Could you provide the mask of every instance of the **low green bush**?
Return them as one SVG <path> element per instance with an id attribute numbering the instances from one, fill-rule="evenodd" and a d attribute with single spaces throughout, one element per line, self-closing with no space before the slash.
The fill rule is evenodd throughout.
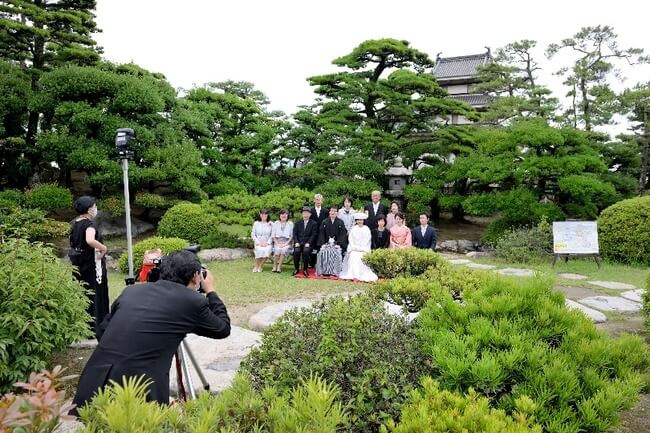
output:
<path id="1" fill-rule="evenodd" d="M 643 306 L 643 310 L 645 317 L 645 322 L 646 328 L 650 330 L 650 275 L 648 275 L 646 282 L 646 287 L 642 294 Z"/>
<path id="2" fill-rule="evenodd" d="M 601 253 L 604 258 L 625 263 L 635 263 L 650 264 L 650 194 L 646 196 L 623 200 L 603 210 L 598 219 L 599 239 Z"/>
<path id="3" fill-rule="evenodd" d="M 0 210 L 11 210 L 24 205 L 25 197 L 21 191 L 13 189 L 8 190 L 0 191 Z"/>
<path id="4" fill-rule="evenodd" d="M 100 199 L 97 204 L 98 209 L 103 211 L 108 212 L 115 217 L 119 217 L 125 215 L 125 206 L 124 197 L 120 195 L 111 195 Z"/>
<path id="5" fill-rule="evenodd" d="M 134 268 L 137 270 L 141 266 L 145 251 L 160 248 L 163 254 L 167 254 L 184 249 L 189 245 L 188 241 L 183 239 L 177 238 L 151 237 L 138 242 L 133 245 Z M 118 264 L 120 271 L 124 273 L 128 272 L 128 256 L 126 251 L 118 258 Z"/>
<path id="6" fill-rule="evenodd" d="M 406 307 L 409 312 L 419 312 L 431 298 L 436 298 L 439 293 L 451 294 L 455 299 L 461 299 L 464 292 L 478 290 L 486 276 L 486 272 L 451 265 L 445 263 L 429 269 L 417 277 L 398 277 L 376 283 L 369 288 L 370 293 L 381 299 L 394 304 Z"/>
<path id="7" fill-rule="evenodd" d="M 26 203 L 29 207 L 36 208 L 47 211 L 58 209 L 68 209 L 72 207 L 73 196 L 71 192 L 67 189 L 54 184 L 40 184 L 27 191 L 25 196 L 26 200 Z"/>
<path id="8" fill-rule="evenodd" d="M 421 274 L 431 267 L 440 266 L 445 263 L 444 259 L 438 254 L 428 249 L 406 248 L 402 249 L 377 249 L 368 254 L 364 255 L 363 260 L 380 278 L 394 278 L 398 276 L 416 276 Z"/>
<path id="9" fill-rule="evenodd" d="M 240 248 L 253 249 L 253 242 L 250 237 L 242 238 L 236 235 L 218 230 L 213 230 L 207 235 L 200 239 L 200 244 L 202 249 L 215 248 Z"/>
<path id="10" fill-rule="evenodd" d="M 254 389 L 246 376 L 237 375 L 230 387 L 216 395 L 205 392 L 200 394 L 198 398 L 175 406 L 163 406 L 146 401 L 147 385 L 142 379 L 134 378 L 124 380 L 122 384 L 116 384 L 99 393 L 92 402 L 80 410 L 80 418 L 85 426 L 80 433 L 112 432 L 121 433 L 131 432 L 148 433 L 246 432 L 267 433 L 335 433 L 341 431 L 347 421 L 346 415 L 337 399 L 338 393 L 336 388 L 315 377 L 302 381 L 285 394 L 272 387 L 259 391 Z"/>
<path id="11" fill-rule="evenodd" d="M 265 331 L 260 345 L 252 350 L 242 365 L 243 370 L 251 374 L 256 390 L 272 385 L 280 390 L 288 390 L 314 374 L 339 387 L 341 400 L 350 418 L 348 432 L 376 432 L 380 424 L 387 418 L 396 417 L 402 404 L 407 400 L 409 391 L 418 385 L 422 373 L 427 367 L 412 325 L 402 316 L 393 316 L 386 311 L 381 303 L 367 296 L 358 296 L 346 300 L 332 299 L 305 309 L 290 311 Z"/>
<path id="12" fill-rule="evenodd" d="M 176 205 L 168 210 L 164 215 L 159 223 L 158 230 L 159 235 L 163 237 L 172 237 L 181 238 L 193 243 L 198 243 L 201 239 L 212 231 L 217 224 L 216 218 L 207 212 L 204 208 L 197 204 L 186 203 L 182 203 Z"/>
<path id="13" fill-rule="evenodd" d="M 601 332 L 581 313 L 566 309 L 562 294 L 553 290 L 552 281 L 540 278 L 516 279 L 493 275 L 483 281 L 480 290 L 464 292 L 461 304 L 447 293 L 438 292 L 418 316 L 419 334 L 432 365 L 430 373 L 444 388 L 468 392 L 473 389 L 491 399 L 493 405 L 511 415 L 516 413 L 518 400 L 527 395 L 534 401 L 534 416 L 546 432 L 605 432 L 615 424 L 621 411 L 632 407 L 643 384 L 642 378 L 650 363 L 648 348 L 639 337 L 629 335 L 614 340 Z"/>
<path id="14" fill-rule="evenodd" d="M 65 237 L 69 234 L 70 228 L 70 224 L 54 220 L 46 217 L 45 212 L 39 209 L 30 209 L 18 207 L 10 210 L 5 209 L 0 211 L 0 238 L 21 238 L 31 240 L 39 240 L 46 241 Z"/>
<path id="15" fill-rule="evenodd" d="M 440 433 L 542 433 L 541 427 L 535 424 L 533 415 L 534 405 L 528 397 L 522 397 L 515 402 L 517 410 L 511 418 L 502 410 L 491 408 L 489 400 L 471 389 L 467 395 L 440 389 L 439 384 L 427 376 L 422 382 L 422 389 L 413 391 L 410 400 L 402 409 L 399 424 L 389 420 L 386 426 L 382 427 L 382 433 L 413 433 L 417 432 Z"/>
<path id="16" fill-rule="evenodd" d="M 38 243 L 32 243 L 22 239 L 9 239 L 0 245 L 0 391 L 8 391 L 11 384 L 25 380 L 30 372 L 43 369 L 52 353 L 63 350 L 70 344 L 91 335 L 87 324 L 90 318 L 86 311 L 89 302 L 83 286 L 73 277 L 73 266 L 62 263 L 51 248 Z"/>
<path id="17" fill-rule="evenodd" d="M 136 194 L 134 201 L 134 205 L 148 209 L 168 209 L 176 204 L 176 200 L 172 200 L 158 194 L 149 193 L 145 192 L 140 192 Z"/>
<path id="18" fill-rule="evenodd" d="M 496 242 L 495 255 L 510 262 L 521 263 L 526 263 L 544 258 L 550 256 L 553 252 L 553 239 L 552 226 L 543 218 L 541 222 L 534 226 L 514 229 L 508 231 Z"/>

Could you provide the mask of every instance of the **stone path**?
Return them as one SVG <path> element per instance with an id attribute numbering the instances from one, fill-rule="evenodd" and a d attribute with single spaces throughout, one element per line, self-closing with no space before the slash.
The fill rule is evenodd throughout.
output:
<path id="1" fill-rule="evenodd" d="M 511 268 L 505 268 L 503 269 L 499 269 L 495 271 L 499 274 L 504 275 L 524 277 L 531 277 L 535 275 L 535 271 L 529 269 Z"/>
<path id="2" fill-rule="evenodd" d="M 295 301 L 273 304 L 264 308 L 255 314 L 250 318 L 248 323 L 249 327 L 255 330 L 262 330 L 268 327 L 274 323 L 286 312 L 293 309 L 307 307 L 313 304 L 313 301 L 301 300 L 295 300 Z"/>
<path id="3" fill-rule="evenodd" d="M 574 280 L 585 280 L 589 277 L 583 275 L 572 273 L 560 273 L 559 272 L 558 277 L 565 279 Z"/>
<path id="4" fill-rule="evenodd" d="M 596 296 L 580 299 L 578 302 L 601 311 L 610 312 L 625 313 L 638 312 L 641 308 L 641 304 L 620 297 L 610 296 Z"/>
<path id="5" fill-rule="evenodd" d="M 638 289 L 634 286 L 629 284 L 619 282 L 607 281 L 588 281 L 589 284 L 609 289 L 616 290 L 631 290 Z"/>
<path id="6" fill-rule="evenodd" d="M 588 307 L 572 300 L 566 298 L 565 303 L 568 309 L 572 309 L 579 310 L 595 323 L 603 323 L 607 321 L 607 317 L 601 312 Z"/>
<path id="7" fill-rule="evenodd" d="M 622 297 L 629 300 L 634 302 L 641 303 L 643 302 L 642 297 L 642 293 L 645 291 L 642 289 L 635 289 L 637 290 L 632 290 L 621 293 L 621 297 Z"/>

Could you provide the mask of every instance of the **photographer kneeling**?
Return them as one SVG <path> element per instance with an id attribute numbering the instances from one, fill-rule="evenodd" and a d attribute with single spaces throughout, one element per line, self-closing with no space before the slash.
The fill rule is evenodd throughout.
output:
<path id="1" fill-rule="evenodd" d="M 164 257 L 160 265 L 160 278 L 158 282 L 128 286 L 113 304 L 110 313 L 102 323 L 98 333 L 98 345 L 85 367 L 73 402 L 79 407 L 90 401 L 98 390 L 103 388 L 111 380 L 121 383 L 123 377 L 144 376 L 152 382 L 149 388 L 148 400 L 169 404 L 169 374 L 172 358 L 182 340 L 189 333 L 216 339 L 227 338 L 230 333 L 230 320 L 225 306 L 215 292 L 213 275 L 208 271 L 204 279 L 200 263 L 195 255 L 187 250 Z M 195 291 L 202 285 L 206 297 Z"/>

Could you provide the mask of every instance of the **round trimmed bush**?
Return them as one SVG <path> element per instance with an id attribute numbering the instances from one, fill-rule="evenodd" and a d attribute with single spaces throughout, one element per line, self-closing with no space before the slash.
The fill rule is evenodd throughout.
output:
<path id="1" fill-rule="evenodd" d="M 8 190 L 0 191 L 0 209 L 11 210 L 16 208 L 24 204 L 25 197 L 23 193 L 18 190 L 12 189 Z"/>
<path id="2" fill-rule="evenodd" d="M 151 237 L 137 243 L 133 246 L 134 268 L 137 270 L 141 266 L 145 251 L 160 248 L 163 254 L 166 254 L 181 250 L 187 247 L 189 243 L 186 240 L 178 238 Z M 119 270 L 125 273 L 128 272 L 128 253 L 124 252 L 118 259 Z"/>
<path id="3" fill-rule="evenodd" d="M 598 218 L 599 238 L 601 253 L 606 259 L 627 263 L 637 263 L 650 264 L 650 194 L 646 196 L 623 200 L 605 209 Z"/>
<path id="4" fill-rule="evenodd" d="M 403 249 L 378 249 L 368 254 L 364 255 L 363 260 L 380 278 L 394 278 L 398 276 L 416 276 L 422 274 L 431 267 L 443 266 L 445 262 L 439 254 L 427 249 L 405 248 Z"/>
<path id="5" fill-rule="evenodd" d="M 199 205 L 190 203 L 183 203 L 176 205 L 168 210 L 161 219 L 158 229 L 159 235 L 163 237 L 173 237 L 185 239 L 192 243 L 197 243 L 214 229 L 217 224 L 216 218 Z"/>
<path id="6" fill-rule="evenodd" d="M 242 365 L 244 370 L 250 374 L 257 390 L 271 385 L 281 390 L 288 391 L 313 375 L 317 375 L 340 388 L 340 400 L 351 418 L 348 432 L 376 432 L 385 417 L 396 417 L 402 404 L 408 400 L 409 391 L 417 387 L 422 373 L 428 367 L 424 360 L 420 343 L 416 338 L 414 326 L 406 321 L 405 316 L 395 316 L 388 313 L 380 302 L 366 296 L 358 296 L 346 300 L 334 299 L 300 310 L 291 310 L 265 331 L 260 345 L 253 349 Z"/>
<path id="7" fill-rule="evenodd" d="M 46 367 L 47 361 L 52 353 L 63 350 L 70 344 L 91 335 L 87 324 L 90 318 L 86 311 L 88 304 L 88 299 L 83 287 L 72 275 L 72 266 L 61 262 L 52 249 L 39 243 L 32 243 L 22 239 L 9 239 L 0 245 L 0 394 L 9 390 L 10 386 L 17 381 L 24 381 L 31 371 L 38 371 Z"/>
<path id="8" fill-rule="evenodd" d="M 28 206 L 46 211 L 58 209 L 68 209 L 72 207 L 73 197 L 71 192 L 67 189 L 54 184 L 41 184 L 34 187 L 26 193 L 26 202 Z"/>

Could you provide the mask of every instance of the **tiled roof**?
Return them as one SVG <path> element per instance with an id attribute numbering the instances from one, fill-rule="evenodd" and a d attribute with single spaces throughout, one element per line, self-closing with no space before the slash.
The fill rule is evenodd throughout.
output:
<path id="1" fill-rule="evenodd" d="M 485 64 L 491 61 L 491 56 L 489 52 L 486 53 L 462 56 L 442 58 L 438 58 L 433 70 L 433 74 L 439 81 L 441 80 L 475 76 L 477 73 L 477 67 Z"/>
<path id="2" fill-rule="evenodd" d="M 483 94 L 458 94 L 454 95 L 451 95 L 448 97 L 462 101 L 474 107 L 478 107 L 487 106 L 490 102 L 490 96 Z"/>

